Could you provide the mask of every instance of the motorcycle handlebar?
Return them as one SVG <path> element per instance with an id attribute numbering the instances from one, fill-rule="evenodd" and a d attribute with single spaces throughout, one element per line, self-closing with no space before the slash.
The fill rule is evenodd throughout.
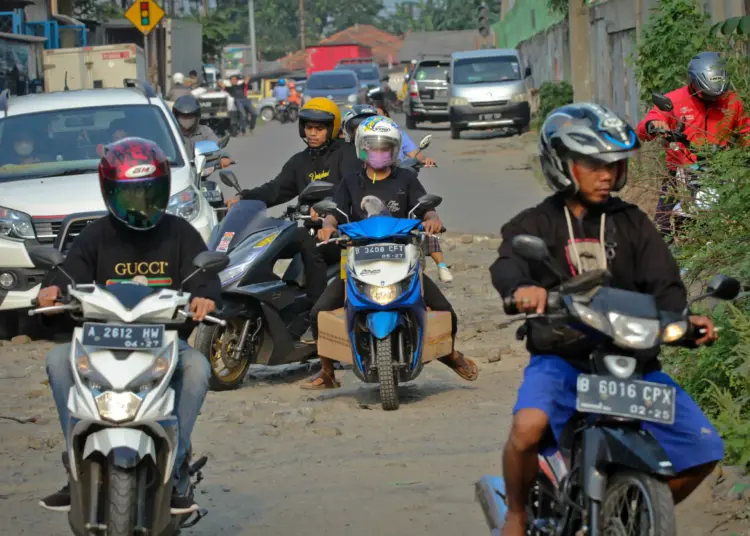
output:
<path id="1" fill-rule="evenodd" d="M 545 313 L 553 312 L 561 307 L 561 295 L 557 292 L 552 291 L 547 293 L 547 303 L 545 309 Z M 503 306 L 504 310 L 507 315 L 514 315 L 521 314 L 517 307 L 513 296 L 509 296 L 504 298 L 503 299 Z"/>
<path id="2" fill-rule="evenodd" d="M 209 315 L 205 315 L 203 322 L 205 322 L 217 324 L 223 327 L 227 325 L 226 320 L 220 319 L 216 317 Z M 191 312 L 187 312 L 183 310 L 178 311 L 178 315 L 188 319 L 188 318 L 192 319 L 195 314 Z"/>

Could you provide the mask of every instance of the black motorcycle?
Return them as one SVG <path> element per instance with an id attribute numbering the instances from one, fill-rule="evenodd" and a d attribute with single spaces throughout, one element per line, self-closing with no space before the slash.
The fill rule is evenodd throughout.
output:
<path id="1" fill-rule="evenodd" d="M 642 420 L 670 425 L 675 421 L 675 387 L 642 380 L 644 367 L 639 355 L 662 344 L 679 344 L 695 338 L 696 334 L 687 319 L 687 309 L 682 313 L 660 312 L 654 296 L 602 286 L 611 278 L 607 270 L 597 270 L 572 278 L 548 294 L 547 312 L 525 317 L 561 321 L 599 343 L 590 357 L 591 374 L 579 374 L 577 382 L 577 413 L 566 426 L 557 445 L 549 433 L 538 450 L 543 453 L 547 447 L 558 447 L 552 456 L 539 455 L 539 470 L 527 503 L 529 518 L 527 534 L 560 536 L 626 534 L 674 536 L 676 531 L 674 505 L 667 480 L 675 476 L 672 465 L 651 433 L 640 428 Z M 476 485 L 476 493 L 493 536 L 502 530 L 507 509 L 504 480 L 500 477 L 484 476 Z M 522 235 L 513 238 L 513 252 L 526 259 L 544 263 L 558 274 L 563 272 L 553 263 L 544 241 L 537 237 Z M 725 300 L 735 299 L 741 289 L 738 280 L 719 275 L 709 282 L 706 293 L 690 302 L 709 297 Z M 505 298 L 504 307 L 507 314 L 518 314 L 512 298 Z M 624 531 L 635 523 L 635 532 Z"/>
<path id="2" fill-rule="evenodd" d="M 287 251 L 297 230 L 297 222 L 302 220 L 312 233 L 319 224 L 311 221 L 310 206 L 332 195 L 334 186 L 324 181 L 316 181 L 309 184 L 300 195 L 298 207 L 289 207 L 283 219 L 266 216 L 266 205 L 261 201 L 242 200 L 231 208 L 219 226 L 215 228 L 208 244 L 208 250 L 229 253 L 230 265 L 220 273 L 222 307 L 216 314 L 227 321 L 227 326 L 202 325 L 197 328 L 195 348 L 209 358 L 212 368 L 210 386 L 212 390 L 225 390 L 237 388 L 243 381 L 251 364 L 274 366 L 304 361 L 316 355 L 316 345 L 306 345 L 298 341 L 309 325 L 308 317 L 311 306 L 306 294 L 303 264 L 299 253 L 293 255 L 292 261 L 281 278 L 272 271 L 277 260 L 289 257 Z M 240 186 L 232 171 L 220 171 L 221 181 L 239 192 Z M 329 282 L 340 275 L 340 265 L 329 266 L 327 273 Z"/>
<path id="3" fill-rule="evenodd" d="M 275 108 L 275 118 L 283 124 L 296 122 L 299 114 L 299 110 L 297 105 L 288 101 L 280 101 Z"/>

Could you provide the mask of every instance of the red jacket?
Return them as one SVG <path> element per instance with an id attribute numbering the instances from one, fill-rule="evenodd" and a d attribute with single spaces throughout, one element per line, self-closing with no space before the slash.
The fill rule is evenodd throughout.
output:
<path id="1" fill-rule="evenodd" d="M 655 105 L 638 125 L 636 131 L 640 139 L 645 140 L 654 139 L 646 131 L 646 124 L 650 121 L 664 121 L 673 130 L 680 118 L 684 118 L 686 126 L 684 132 L 690 142 L 697 146 L 707 143 L 726 146 L 732 134 L 743 135 L 743 145 L 750 145 L 750 120 L 744 110 L 742 102 L 734 92 L 728 92 L 717 101 L 707 106 L 699 99 L 691 94 L 688 85 L 667 94 L 674 106 L 673 112 L 662 112 Z M 667 161 L 671 167 L 687 165 L 696 162 L 697 157 L 680 143 L 677 151 L 669 149 L 669 144 L 665 143 L 667 150 Z"/>

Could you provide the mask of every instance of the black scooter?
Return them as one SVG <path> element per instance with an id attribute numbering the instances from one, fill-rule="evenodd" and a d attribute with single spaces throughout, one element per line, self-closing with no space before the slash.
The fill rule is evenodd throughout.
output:
<path id="1" fill-rule="evenodd" d="M 299 339 L 309 325 L 308 317 L 311 306 L 306 296 L 303 264 L 299 253 L 294 255 L 290 264 L 281 278 L 274 274 L 273 268 L 277 260 L 285 258 L 300 220 L 313 232 L 316 226 L 309 216 L 310 206 L 332 195 L 334 186 L 324 181 L 316 181 L 309 184 L 300 195 L 298 207 L 289 207 L 283 219 L 266 216 L 266 205 L 261 201 L 241 200 L 231 208 L 208 242 L 209 250 L 229 253 L 230 265 L 219 275 L 222 285 L 222 306 L 216 315 L 228 321 L 226 326 L 202 325 L 197 328 L 195 348 L 209 358 L 212 368 L 210 388 L 215 391 L 239 388 L 252 364 L 274 366 L 304 361 L 315 356 L 317 346 L 302 344 Z M 232 171 L 224 170 L 219 173 L 223 183 L 240 192 L 240 185 Z M 327 269 L 329 283 L 341 274 L 338 264 Z"/>

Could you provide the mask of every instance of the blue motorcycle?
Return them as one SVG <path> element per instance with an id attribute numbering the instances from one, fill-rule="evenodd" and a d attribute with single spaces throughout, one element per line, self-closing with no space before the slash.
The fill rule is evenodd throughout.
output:
<path id="1" fill-rule="evenodd" d="M 376 215 L 362 221 L 344 224 L 339 227 L 339 237 L 332 239 L 346 248 L 342 256 L 342 276 L 345 280 L 346 296 L 344 308 L 329 312 L 321 312 L 319 316 L 318 354 L 351 365 L 356 376 L 365 383 L 380 383 L 381 404 L 384 410 L 394 410 L 399 408 L 398 383 L 416 380 L 425 363 L 450 354 L 452 345 L 450 312 L 427 311 L 423 298 L 422 279 L 423 263 L 421 243 L 424 238 L 420 220 L 411 218 L 419 206 L 437 207 L 443 199 L 429 194 L 420 198 L 406 220 L 388 215 Z M 324 200 L 312 207 L 320 214 L 342 213 L 331 200 Z"/>

